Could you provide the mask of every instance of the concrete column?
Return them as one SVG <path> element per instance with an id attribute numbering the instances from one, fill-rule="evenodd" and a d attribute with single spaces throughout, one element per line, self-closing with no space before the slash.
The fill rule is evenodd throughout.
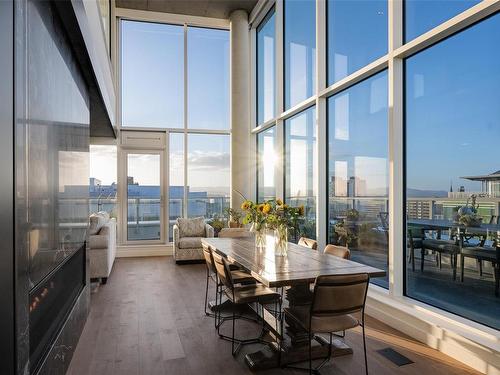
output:
<path id="1" fill-rule="evenodd" d="M 253 198 L 254 174 L 255 146 L 250 133 L 250 35 L 247 12 L 243 10 L 234 10 L 230 16 L 230 84 L 231 150 L 231 207 L 239 208 L 243 200 L 238 191 L 249 199 Z"/>

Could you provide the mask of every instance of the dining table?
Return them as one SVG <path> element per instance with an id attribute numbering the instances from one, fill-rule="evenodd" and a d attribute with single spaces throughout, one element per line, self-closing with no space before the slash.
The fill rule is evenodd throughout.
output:
<path id="1" fill-rule="evenodd" d="M 244 269 L 252 275 L 257 281 L 270 288 L 275 288 L 283 294 L 285 307 L 291 307 L 310 304 L 312 295 L 311 286 L 318 276 L 329 275 L 340 275 L 367 274 L 372 278 L 385 276 L 387 271 L 331 255 L 289 242 L 285 255 L 277 255 L 272 237 L 266 242 L 270 245 L 261 248 L 256 247 L 254 237 L 246 238 L 202 238 L 202 244 L 210 248 L 226 258 L 230 262 Z M 294 322 L 286 319 L 283 331 L 281 325 L 277 325 L 273 313 L 270 309 L 264 308 L 261 318 L 265 320 L 269 332 L 274 342 L 252 353 L 246 354 L 245 361 L 252 370 L 260 370 L 278 367 L 278 346 L 277 341 L 281 339 L 281 365 L 299 362 L 307 360 L 310 335 Z M 320 336 L 315 336 L 312 340 L 312 358 L 323 358 L 327 356 L 329 349 L 329 341 Z M 352 348 L 339 338 L 335 338 L 332 344 L 332 356 L 339 356 L 353 353 Z"/>
<path id="2" fill-rule="evenodd" d="M 451 220 L 443 219 L 408 219 L 406 223 L 410 226 L 426 229 L 433 230 L 438 230 L 459 229 L 463 234 L 479 235 L 477 236 L 483 235 L 487 236 L 494 235 L 496 236 L 499 231 L 500 233 L 500 225 L 498 224 L 481 223 L 479 226 L 466 226 Z"/>

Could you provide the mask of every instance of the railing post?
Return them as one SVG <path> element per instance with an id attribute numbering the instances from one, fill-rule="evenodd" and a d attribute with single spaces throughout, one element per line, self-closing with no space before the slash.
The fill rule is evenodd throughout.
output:
<path id="1" fill-rule="evenodd" d="M 136 226 L 138 230 L 139 227 L 139 198 L 136 198 Z"/>

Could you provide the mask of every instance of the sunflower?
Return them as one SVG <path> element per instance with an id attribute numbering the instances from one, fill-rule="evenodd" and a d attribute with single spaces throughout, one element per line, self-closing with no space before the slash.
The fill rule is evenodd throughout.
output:
<path id="1" fill-rule="evenodd" d="M 261 213 L 265 212 L 264 211 L 264 206 L 266 205 L 262 204 L 260 204 L 257 206 L 257 210 Z"/>
<path id="2" fill-rule="evenodd" d="M 303 216 L 305 212 L 305 210 L 304 205 L 302 205 L 298 208 L 298 212 L 300 216 Z"/>
<path id="3" fill-rule="evenodd" d="M 247 210 L 251 207 L 251 203 L 250 201 L 246 201 L 242 203 L 241 208 L 241 209 L 246 211 Z"/>
<path id="4" fill-rule="evenodd" d="M 276 203 L 278 206 L 282 206 L 283 205 L 283 201 L 280 199 L 278 199 L 277 198 Z"/>
<path id="5" fill-rule="evenodd" d="M 271 210 L 272 207 L 271 206 L 269 203 L 266 203 L 263 205 L 262 212 L 267 215 Z"/>

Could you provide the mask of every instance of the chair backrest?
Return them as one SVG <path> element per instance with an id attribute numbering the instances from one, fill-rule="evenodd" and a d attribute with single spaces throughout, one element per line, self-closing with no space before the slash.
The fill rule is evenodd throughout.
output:
<path id="1" fill-rule="evenodd" d="M 216 252 L 212 251 L 212 255 L 213 257 L 214 263 L 219 280 L 228 288 L 232 290 L 234 285 L 229 267 L 229 265 L 225 259 L 221 255 Z"/>
<path id="2" fill-rule="evenodd" d="M 303 237 L 301 237 L 298 242 L 298 246 L 299 245 L 310 248 L 310 249 L 317 250 L 317 241 L 309 238 Z"/>
<path id="3" fill-rule="evenodd" d="M 212 249 L 203 243 L 203 253 L 205 260 L 207 268 L 210 272 L 217 273 L 214 262 Z"/>
<path id="4" fill-rule="evenodd" d="M 351 314 L 364 311 L 366 297 L 369 281 L 369 274 L 355 274 L 351 275 L 317 276 L 314 288 L 313 301 L 311 307 L 311 316 L 331 316 L 347 314 Z"/>
<path id="5" fill-rule="evenodd" d="M 221 238 L 242 238 L 251 237 L 252 233 L 246 229 L 242 228 L 224 228 L 219 232 L 218 237 Z"/>
<path id="6" fill-rule="evenodd" d="M 350 251 L 347 247 L 329 244 L 325 248 L 323 253 L 339 257 L 345 259 L 350 259 Z"/>
<path id="7" fill-rule="evenodd" d="M 498 224 L 498 220 L 496 215 L 491 215 L 490 219 L 489 224 Z"/>

